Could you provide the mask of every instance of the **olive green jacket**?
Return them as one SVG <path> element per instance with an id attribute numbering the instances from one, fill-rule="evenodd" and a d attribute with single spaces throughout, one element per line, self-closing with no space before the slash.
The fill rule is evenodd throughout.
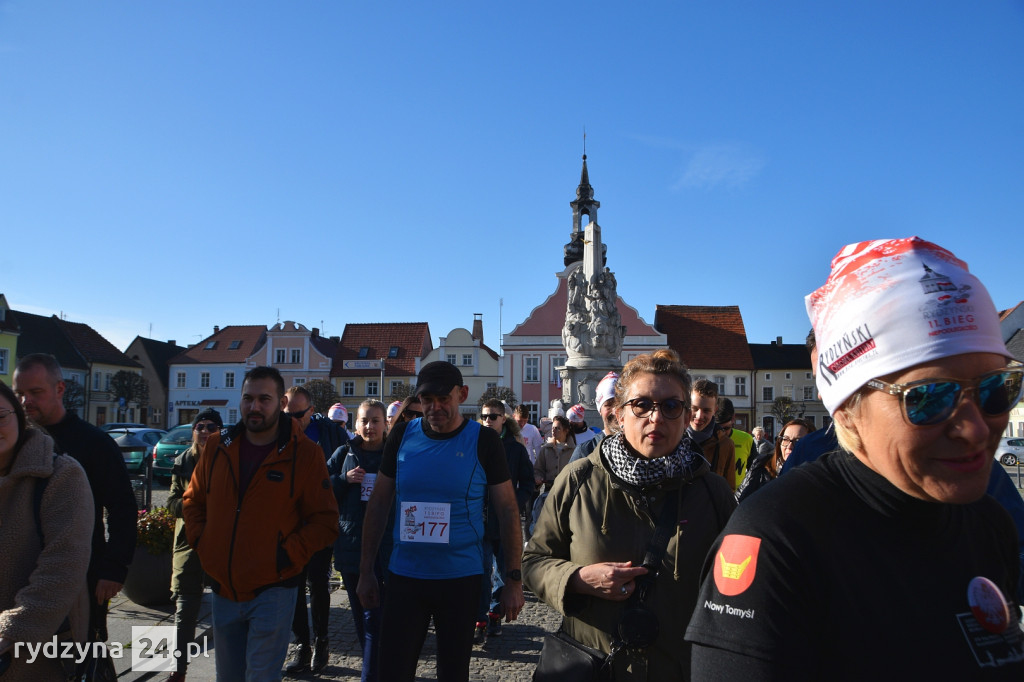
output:
<path id="1" fill-rule="evenodd" d="M 204 576 L 199 558 L 188 542 L 182 512 L 182 498 L 191 480 L 197 461 L 197 454 L 192 445 L 176 457 L 173 464 L 169 496 L 167 502 L 167 507 L 176 518 L 172 564 L 171 590 L 176 597 L 185 594 L 202 594 Z"/>
<path id="2" fill-rule="evenodd" d="M 615 680 L 689 680 L 690 646 L 684 642 L 684 633 L 696 603 L 704 559 L 737 504 L 728 485 L 720 476 L 709 476 L 707 463 L 697 457 L 700 466 L 685 480 L 676 478 L 642 490 L 619 479 L 607 467 L 601 453 L 607 441 L 586 458 L 569 464 L 557 478 L 541 513 L 533 535 L 523 554 L 524 585 L 565 616 L 561 629 L 581 643 L 608 653 L 624 607 L 631 602 L 616 602 L 569 592 L 569 580 L 578 569 L 594 563 L 632 561 L 635 566 L 641 565 L 667 494 L 673 487 L 680 488 L 678 517 L 680 530 L 669 540 L 656 584 L 645 603 L 656 614 L 661 628 L 656 642 L 646 651 L 646 668 L 624 658 L 616 658 Z"/>

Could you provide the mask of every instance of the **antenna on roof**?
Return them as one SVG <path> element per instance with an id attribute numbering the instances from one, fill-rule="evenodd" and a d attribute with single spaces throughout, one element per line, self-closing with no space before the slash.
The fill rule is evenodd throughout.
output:
<path id="1" fill-rule="evenodd" d="M 280 308 L 277 308 L 277 323 L 280 323 Z"/>
<path id="2" fill-rule="evenodd" d="M 586 133 L 585 126 L 584 124 L 583 131 L 583 155 L 584 161 L 586 158 Z"/>

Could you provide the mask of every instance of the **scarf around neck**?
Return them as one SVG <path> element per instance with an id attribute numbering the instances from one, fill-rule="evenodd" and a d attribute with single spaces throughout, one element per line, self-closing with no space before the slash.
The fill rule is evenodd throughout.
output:
<path id="1" fill-rule="evenodd" d="M 690 426 L 687 427 L 686 433 L 695 443 L 700 444 L 706 441 L 714 434 L 717 427 L 716 419 L 713 417 L 708 426 L 700 431 L 696 431 Z"/>
<path id="2" fill-rule="evenodd" d="M 689 479 L 697 472 L 704 461 L 690 437 L 684 436 L 675 450 L 666 456 L 654 459 L 649 459 L 632 454 L 627 446 L 622 431 L 605 438 L 601 444 L 602 452 L 605 456 L 611 470 L 617 477 L 628 483 L 643 488 L 673 478 Z"/>

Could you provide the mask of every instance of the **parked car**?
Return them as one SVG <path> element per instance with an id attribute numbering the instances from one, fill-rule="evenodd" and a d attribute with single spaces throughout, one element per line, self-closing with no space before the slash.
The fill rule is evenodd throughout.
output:
<path id="1" fill-rule="evenodd" d="M 171 428 L 152 448 L 153 466 L 153 477 L 158 480 L 168 482 L 171 476 L 171 471 L 175 458 L 192 444 L 192 426 L 188 423 Z"/>
<path id="2" fill-rule="evenodd" d="M 120 427 L 107 431 L 108 435 L 116 441 L 121 447 L 124 461 L 130 474 L 140 473 L 145 459 L 151 449 L 167 432 L 161 429 L 125 427 Z M 130 436 L 135 442 L 139 443 L 141 447 L 124 447 L 128 440 L 124 436 Z"/>
<path id="3" fill-rule="evenodd" d="M 138 423 L 123 423 L 113 422 L 111 423 L 107 423 L 99 427 L 101 430 L 105 431 L 120 430 L 126 428 L 147 428 L 146 425 Z"/>
<path id="4" fill-rule="evenodd" d="M 1005 466 L 1016 466 L 1020 461 L 1024 460 L 1024 438 L 1001 438 L 1000 444 L 995 453 L 995 459 Z"/>

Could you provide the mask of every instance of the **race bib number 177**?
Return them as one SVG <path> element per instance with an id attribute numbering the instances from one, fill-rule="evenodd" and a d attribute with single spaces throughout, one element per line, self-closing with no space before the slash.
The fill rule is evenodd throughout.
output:
<path id="1" fill-rule="evenodd" d="M 402 502 L 400 520 L 401 525 L 400 540 L 404 542 L 419 542 L 449 544 L 450 527 L 450 507 L 449 503 Z"/>

